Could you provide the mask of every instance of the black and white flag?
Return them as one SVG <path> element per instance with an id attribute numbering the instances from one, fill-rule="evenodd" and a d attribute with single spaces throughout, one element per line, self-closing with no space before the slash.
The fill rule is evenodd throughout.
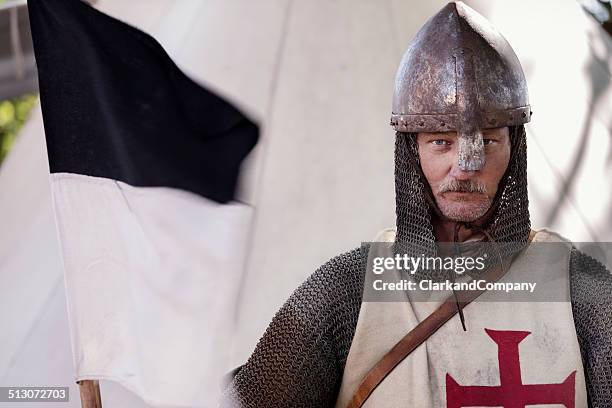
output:
<path id="1" fill-rule="evenodd" d="M 209 406 L 219 386 L 218 376 L 227 369 L 227 343 L 236 292 L 245 257 L 252 208 L 234 200 L 241 164 L 258 140 L 258 127 L 231 104 L 192 81 L 180 70 L 152 37 L 104 14 L 78 0 L 29 0 L 30 23 L 35 47 L 55 213 L 63 256 L 76 379 L 107 379 L 117 381 L 153 405 L 188 406 Z"/>

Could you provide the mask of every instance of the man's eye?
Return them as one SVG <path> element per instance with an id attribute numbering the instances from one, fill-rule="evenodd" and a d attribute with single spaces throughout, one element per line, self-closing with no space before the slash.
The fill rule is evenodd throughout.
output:
<path id="1" fill-rule="evenodd" d="M 494 139 L 485 139 L 487 138 L 483 139 L 483 143 L 485 146 L 490 145 L 496 142 L 496 140 Z"/>
<path id="2" fill-rule="evenodd" d="M 451 144 L 447 141 L 443 139 L 436 139 L 438 140 L 433 140 L 431 143 L 435 145 L 440 146 L 448 145 Z"/>

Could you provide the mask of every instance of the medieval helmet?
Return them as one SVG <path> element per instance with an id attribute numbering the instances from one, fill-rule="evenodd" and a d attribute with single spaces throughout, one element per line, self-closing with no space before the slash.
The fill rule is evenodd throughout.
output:
<path id="1" fill-rule="evenodd" d="M 510 130 L 511 154 L 509 163 L 483 225 L 466 225 L 471 223 L 457 223 L 481 229 L 489 239 L 498 242 L 526 242 L 530 231 L 526 167 L 526 139 L 524 125 L 531 117 L 525 77 L 517 57 L 508 42 L 485 18 L 461 2 L 457 1 L 448 4 L 428 21 L 419 31 L 404 55 L 396 75 L 391 124 L 396 131 L 395 165 L 397 242 L 418 243 L 425 253 L 436 246 L 431 217 L 440 213 L 420 166 L 416 136 L 417 132 L 457 132 L 459 141 L 458 165 L 462 170 L 475 171 L 483 169 L 485 158 L 482 129 L 508 126 Z"/>
<path id="2" fill-rule="evenodd" d="M 462 170 L 480 170 L 485 160 L 481 129 L 520 125 L 529 122 L 531 114 L 525 77 L 518 58 L 505 38 L 482 16 L 459 0 L 448 4 L 428 21 L 419 31 L 404 55 L 396 75 L 391 124 L 398 132 L 439 132 L 456 131 L 459 137 L 459 165 Z"/>

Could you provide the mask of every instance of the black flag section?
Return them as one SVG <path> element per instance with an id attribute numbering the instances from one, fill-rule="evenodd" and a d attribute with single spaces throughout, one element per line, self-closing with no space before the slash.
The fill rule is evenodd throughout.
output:
<path id="1" fill-rule="evenodd" d="M 72 173 L 118 180 L 139 187 L 171 187 L 189 191 L 218 202 L 224 203 L 233 199 L 241 163 L 258 141 L 259 128 L 235 107 L 190 79 L 179 69 L 155 39 L 139 30 L 102 13 L 79 0 L 28 0 L 30 21 L 39 75 L 40 93 L 51 173 Z"/>

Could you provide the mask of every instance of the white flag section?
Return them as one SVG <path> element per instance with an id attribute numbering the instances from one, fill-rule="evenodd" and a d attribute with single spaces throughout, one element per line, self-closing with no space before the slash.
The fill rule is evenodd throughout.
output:
<path id="1" fill-rule="evenodd" d="M 214 406 L 219 394 L 221 377 L 231 368 L 228 362 L 228 343 L 234 315 L 235 297 L 243 268 L 252 208 L 238 203 L 220 204 L 186 191 L 163 187 L 134 187 L 116 180 L 65 173 L 55 173 L 50 176 L 56 218 L 63 255 L 70 324 L 77 380 L 97 378 L 116 381 L 140 396 L 149 404 L 159 406 Z"/>

